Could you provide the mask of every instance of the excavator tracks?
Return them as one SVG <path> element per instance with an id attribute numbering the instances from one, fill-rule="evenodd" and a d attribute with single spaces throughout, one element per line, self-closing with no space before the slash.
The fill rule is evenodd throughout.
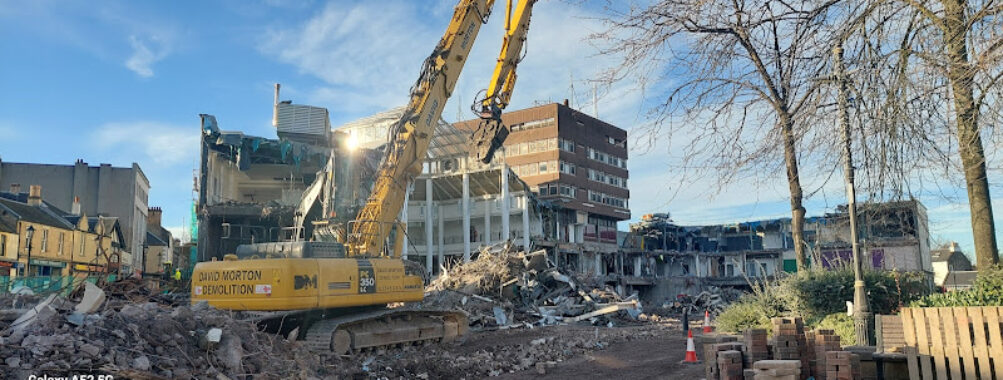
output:
<path id="1" fill-rule="evenodd" d="M 302 337 L 302 341 L 313 350 L 320 352 L 331 352 L 340 356 L 372 348 L 391 347 L 420 343 L 437 342 L 449 343 L 468 331 L 468 322 L 465 314 L 455 311 L 433 310 L 404 310 L 384 309 L 359 313 L 355 313 L 322 319 L 312 323 Z"/>

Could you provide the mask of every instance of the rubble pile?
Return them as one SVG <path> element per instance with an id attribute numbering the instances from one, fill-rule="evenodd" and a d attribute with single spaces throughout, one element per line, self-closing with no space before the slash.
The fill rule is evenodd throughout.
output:
<path id="1" fill-rule="evenodd" d="M 636 294 L 624 298 L 610 287 L 593 287 L 574 277 L 561 272 L 548 261 L 545 251 L 517 252 L 507 242 L 482 249 L 476 260 L 448 268 L 426 288 L 426 295 L 422 308 L 456 308 L 467 313 L 472 328 L 496 327 L 507 328 L 518 326 L 547 325 L 588 320 L 594 324 L 611 324 L 610 318 L 635 319 L 641 315 L 642 310 Z"/>
<path id="2" fill-rule="evenodd" d="M 677 295 L 675 300 L 665 302 L 661 308 L 678 315 L 687 312 L 691 314 L 699 314 L 705 311 L 709 311 L 713 315 L 719 314 L 731 303 L 737 300 L 742 296 L 743 292 L 739 290 L 731 288 L 722 288 L 714 286 L 707 286 L 705 290 L 694 296 L 683 294 Z"/>
<path id="3" fill-rule="evenodd" d="M 127 283 L 119 283 L 106 289 L 87 283 L 82 291 L 73 292 L 80 300 L 75 301 L 53 294 L 33 306 L 0 332 L 0 359 L 17 379 L 42 371 L 50 375 L 77 373 L 106 373 L 121 378 L 144 379 L 199 378 L 310 378 L 318 375 L 319 362 L 317 357 L 280 337 L 258 331 L 254 324 L 236 319 L 232 313 L 215 309 L 204 303 L 188 306 L 176 306 L 155 302 L 161 298 L 140 299 L 138 294 L 143 293 Z"/>

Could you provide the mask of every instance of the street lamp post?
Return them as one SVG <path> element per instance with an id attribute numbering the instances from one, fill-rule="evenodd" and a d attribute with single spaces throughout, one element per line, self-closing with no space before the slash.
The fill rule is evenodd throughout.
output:
<path id="1" fill-rule="evenodd" d="M 24 269 L 23 274 L 26 278 L 30 273 L 30 266 L 31 258 L 32 242 L 33 236 L 35 229 L 33 226 L 29 225 L 26 230 L 26 234 L 27 244 L 26 242 L 27 258 L 26 265 Z"/>
<path id="2" fill-rule="evenodd" d="M 860 249 L 858 242 L 854 177 L 848 109 L 847 80 L 843 60 L 843 50 L 841 40 L 840 44 L 833 48 L 834 65 L 839 97 L 838 102 L 839 113 L 844 149 L 844 170 L 848 204 L 847 209 L 849 219 L 853 269 L 854 267 L 854 290 L 853 315 L 856 337 L 856 344 L 862 346 L 870 346 L 872 319 L 872 314 L 869 309 L 868 301 L 862 276 L 863 266 Z"/>

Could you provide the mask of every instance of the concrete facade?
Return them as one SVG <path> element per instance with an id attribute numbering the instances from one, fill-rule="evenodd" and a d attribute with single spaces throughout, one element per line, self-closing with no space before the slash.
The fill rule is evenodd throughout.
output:
<path id="1" fill-rule="evenodd" d="M 626 131 L 560 103 L 553 103 L 526 109 L 506 112 L 502 116 L 503 122 L 511 131 L 504 144 L 504 160 L 540 199 L 560 205 L 561 212 L 555 214 L 554 226 L 557 243 L 598 243 L 598 250 L 616 247 L 617 222 L 630 219 L 627 160 L 628 156 Z M 478 128 L 479 119 L 456 123 L 457 128 L 468 131 Z"/>
<path id="2" fill-rule="evenodd" d="M 41 185 L 46 201 L 63 210 L 74 211 L 74 200 L 79 200 L 79 212 L 91 216 L 105 215 L 118 218 L 124 235 L 125 248 L 131 255 L 131 268 L 141 268 L 143 261 L 143 247 L 147 231 L 146 224 L 150 186 L 149 181 L 138 164 L 133 163 L 129 168 L 113 167 L 109 164 L 91 166 L 79 159 L 74 165 L 67 165 L 0 162 L 0 189 L 7 190 L 13 185 L 19 185 L 21 189 L 26 189 L 31 185 Z"/>

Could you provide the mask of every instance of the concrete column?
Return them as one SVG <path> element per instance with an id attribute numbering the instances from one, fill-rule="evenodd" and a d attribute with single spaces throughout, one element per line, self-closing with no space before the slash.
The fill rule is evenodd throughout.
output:
<path id="1" fill-rule="evenodd" d="M 438 215 L 438 235 L 437 239 L 439 264 L 440 266 L 444 265 L 444 237 L 445 233 L 444 226 L 444 211 L 441 205 L 437 205 Z"/>
<path id="2" fill-rule="evenodd" d="M 426 178 L 425 183 L 426 200 L 425 209 L 425 220 L 424 224 L 425 236 L 425 260 L 427 273 L 431 274 L 433 270 L 433 251 L 432 247 L 433 233 L 432 220 L 433 206 L 433 184 L 431 178 Z"/>
<path id="3" fill-rule="evenodd" d="M 483 202 L 484 206 L 484 232 L 482 233 L 484 245 L 491 245 L 491 215 L 493 199 L 489 197 Z"/>
<path id="4" fill-rule="evenodd" d="M 523 232 L 523 243 L 524 249 L 528 251 L 530 248 L 530 230 L 529 213 L 529 209 L 530 199 L 527 193 L 524 193 L 523 200 L 522 216 Z"/>
<path id="5" fill-rule="evenodd" d="M 465 171 L 462 175 L 462 187 L 461 210 L 462 223 L 463 243 L 463 262 L 465 263 L 470 261 L 471 252 L 470 241 L 470 221 L 469 198 L 469 174 Z"/>
<path id="6" fill-rule="evenodd" d="M 408 205 L 410 197 L 412 186 L 408 185 L 405 192 L 404 201 L 403 206 L 400 213 L 400 222 L 402 225 L 402 232 L 404 233 L 403 242 L 401 249 L 401 256 L 404 260 L 408 258 L 408 251 L 409 241 L 407 233 L 408 212 Z"/>
<path id="7" fill-rule="evenodd" d="M 502 202 L 501 206 L 502 240 L 507 240 L 511 238 L 510 229 L 510 197 L 508 179 L 508 165 L 503 163 L 501 171 L 501 192 Z"/>
<path id="8" fill-rule="evenodd" d="M 598 276 L 602 276 L 602 253 L 600 252 L 596 252 L 594 257 L 595 265 L 595 275 Z"/>
<path id="9" fill-rule="evenodd" d="M 633 262 L 634 270 L 634 275 L 637 276 L 641 276 L 642 274 L 642 261 L 640 256 L 636 256 L 633 258 L 634 264 Z"/>
<path id="10" fill-rule="evenodd" d="M 560 221 L 557 221 L 556 224 L 556 232 L 555 236 L 557 241 L 560 242 L 562 241 L 562 234 L 561 225 Z"/>

